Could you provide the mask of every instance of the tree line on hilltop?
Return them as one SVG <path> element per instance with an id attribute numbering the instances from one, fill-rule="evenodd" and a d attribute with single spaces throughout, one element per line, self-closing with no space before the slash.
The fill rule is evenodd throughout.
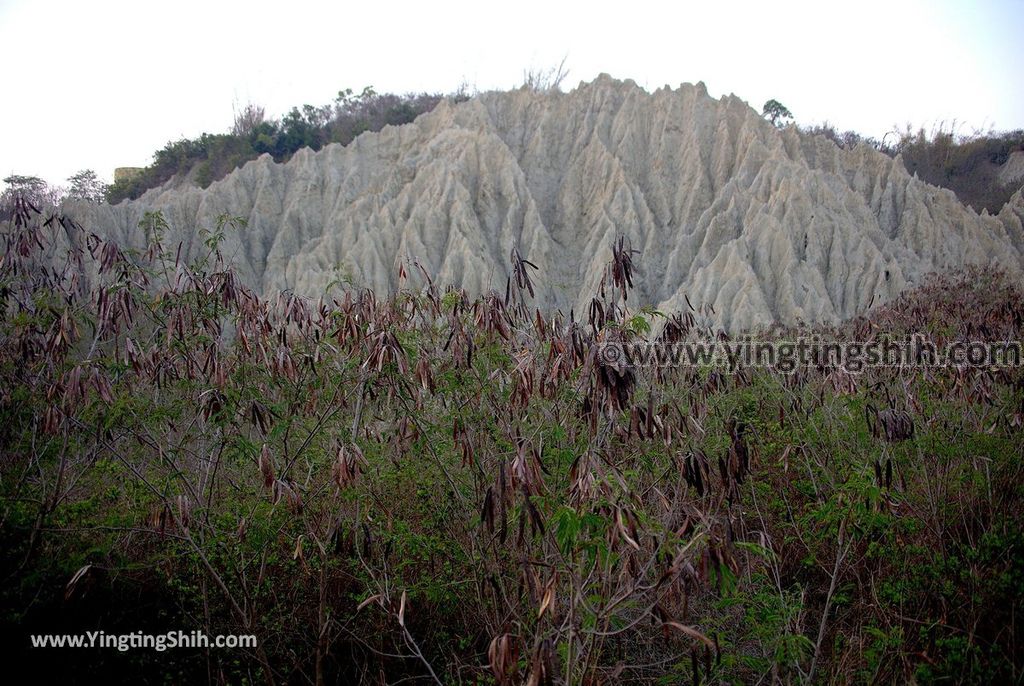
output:
<path id="1" fill-rule="evenodd" d="M 19 195 L 39 203 L 56 204 L 66 198 L 114 204 L 141 196 L 144 192 L 175 179 L 187 180 L 203 188 L 263 154 L 270 154 L 276 162 L 285 162 L 302 147 L 318 150 L 330 143 L 348 144 L 360 134 L 410 122 L 430 110 L 447 97 L 459 103 L 470 98 L 465 86 L 450 94 L 435 93 L 383 94 L 368 86 L 357 94 L 351 89 L 342 89 L 329 105 L 294 107 L 280 119 L 268 117 L 264 107 L 250 103 L 235 114 L 231 131 L 172 141 L 154 153 L 152 164 L 106 185 L 93 170 L 85 169 L 68 178 L 66 186 L 52 186 L 39 177 L 13 174 L 3 179 L 7 187 L 0 198 L 0 213 Z M 997 173 L 1013 152 L 1024 150 L 1024 130 L 960 132 L 956 123 L 938 125 L 929 132 L 922 128 L 915 130 L 908 124 L 903 130 L 895 129 L 880 140 L 851 131 L 840 131 L 827 122 L 799 127 L 805 133 L 824 136 L 844 150 L 864 144 L 891 157 L 901 156 L 907 170 L 930 184 L 951 189 L 963 203 L 978 211 L 997 213 L 1019 187 L 1019 183 L 1001 184 Z M 779 100 L 766 101 L 761 114 L 778 127 L 796 125 L 792 114 Z M 525 87 L 548 89 L 527 79 Z M 557 89 L 560 79 L 550 88 Z"/>

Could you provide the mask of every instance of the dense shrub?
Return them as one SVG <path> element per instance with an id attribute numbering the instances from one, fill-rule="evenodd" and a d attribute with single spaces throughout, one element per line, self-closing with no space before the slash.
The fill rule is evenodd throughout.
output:
<path id="1" fill-rule="evenodd" d="M 938 128 L 930 134 L 923 129 L 913 132 L 910 128 L 887 136 L 881 141 L 850 131 L 840 132 L 829 123 L 803 128 L 805 132 L 826 137 L 841 148 L 850 149 L 862 143 L 893 157 L 901 155 L 905 166 L 909 172 L 934 185 L 953 190 L 960 201 L 978 211 L 987 210 L 993 214 L 997 213 L 1024 181 L 1003 185 L 997 177 L 999 166 L 1005 163 L 1012 152 L 1024 149 L 1024 129 L 1000 133 L 993 132 L 958 135 L 952 129 Z"/>
<path id="2" fill-rule="evenodd" d="M 142 220 L 149 249 L 131 253 L 58 217 L 37 216 L 23 203 L 4 231 L 0 278 L 0 632 L 13 662 L 43 681 L 265 682 L 358 683 L 415 680 L 449 683 L 1010 683 L 1024 670 L 1018 633 L 1024 560 L 1022 445 L 1024 382 L 1020 368 L 876 368 L 857 374 L 809 363 L 786 374 L 769 368 L 635 367 L 597 354 L 597 343 L 640 341 L 665 314 L 627 308 L 635 252 L 617 242 L 600 292 L 582 321 L 529 309 L 534 267 L 514 251 L 506 292 L 470 300 L 463 291 L 438 289 L 415 264 L 400 266 L 401 291 L 385 300 L 367 291 L 330 292 L 317 304 L 286 293 L 263 299 L 238 282 L 218 251 L 221 239 L 241 223 L 226 217 L 205 236 L 208 254 L 188 264 L 161 241 L 167 227 L 158 214 Z M 935 340 L 1020 340 L 1024 311 L 1022 293 L 997 271 L 976 271 L 934 279 L 898 301 L 825 334 L 860 341 L 921 331 Z M 258 649 L 155 652 L 29 650 L 27 632 L 198 630 L 257 635 Z M 702 309 L 668 316 L 661 341 L 704 335 Z M 69 234 L 83 253 L 61 252 Z"/>
<path id="3" fill-rule="evenodd" d="M 998 134 L 994 133 L 959 136 L 950 131 L 940 130 L 929 136 L 921 129 L 915 134 L 905 131 L 893 148 L 893 152 L 901 154 L 906 168 L 927 182 L 953 190 L 961 201 L 980 212 L 985 208 L 991 213 L 997 213 L 1024 181 L 1004 186 L 997 180 L 998 166 L 1006 162 L 1011 152 L 1024 149 L 1024 129 Z"/>
<path id="4" fill-rule="evenodd" d="M 238 114 L 230 134 L 203 134 L 198 138 L 171 142 L 155 153 L 153 163 L 138 174 L 112 185 L 107 195 L 108 202 L 114 203 L 138 197 L 147 190 L 158 186 L 176 177 L 188 176 L 202 188 L 223 177 L 246 162 L 266 153 L 279 162 L 285 161 L 300 148 L 307 147 L 317 150 L 331 142 L 346 144 L 365 131 L 378 131 L 385 126 L 404 124 L 433 109 L 445 96 L 437 94 L 379 94 L 367 87 L 357 96 L 350 90 L 340 91 L 333 104 L 316 107 L 309 105 L 293 109 L 279 120 L 269 120 L 264 117 L 262 109 L 251 105 Z M 459 101 L 467 96 L 461 91 L 449 96 Z"/>
<path id="5" fill-rule="evenodd" d="M 262 154 L 270 154 L 280 163 L 305 146 L 317 150 L 330 143 L 348 144 L 359 134 L 413 121 L 418 116 L 433 109 L 445 96 L 438 94 L 379 94 L 367 87 L 357 95 L 350 89 L 340 91 L 332 104 L 293 108 L 279 120 L 267 119 L 262 108 L 250 104 L 237 114 L 230 134 L 203 134 L 198 138 L 171 142 L 154 154 L 154 162 L 138 174 L 110 185 L 106 197 L 111 204 L 136 197 L 176 177 L 188 177 L 202 188 Z M 1020 185 L 1001 186 L 995 175 L 1012 151 L 1024 149 L 1024 130 L 958 135 L 941 127 L 929 135 L 923 130 L 894 131 L 880 141 L 851 131 L 841 132 L 827 123 L 802 128 L 805 132 L 824 136 L 846 150 L 863 143 L 890 156 L 901 154 L 907 169 L 929 183 L 953 190 L 961 201 L 979 211 L 997 212 Z M 557 71 L 528 73 L 525 77 L 526 86 L 538 90 L 557 89 L 565 75 L 563 64 Z M 789 111 L 773 99 L 766 104 L 766 115 L 776 120 Z M 448 95 L 457 102 L 468 98 L 464 90 Z"/>

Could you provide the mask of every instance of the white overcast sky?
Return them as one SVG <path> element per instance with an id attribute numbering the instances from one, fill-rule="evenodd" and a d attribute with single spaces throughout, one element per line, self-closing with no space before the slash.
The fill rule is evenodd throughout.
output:
<path id="1" fill-rule="evenodd" d="M 463 82 L 482 91 L 520 84 L 525 69 L 551 67 L 567 56 L 568 89 L 603 72 L 653 88 L 703 80 L 714 97 L 734 93 L 758 108 L 770 97 L 785 103 L 803 125 L 825 121 L 879 137 L 898 124 L 926 125 L 957 120 L 964 128 L 1024 129 L 1024 0 L 805 2 L 590 2 L 574 4 L 546 1 L 407 2 L 216 1 L 0 0 L 0 177 L 13 173 L 40 175 L 55 184 L 82 168 L 92 168 L 109 181 L 116 166 L 144 166 L 167 141 L 230 128 L 234 103 L 257 102 L 277 117 L 294 105 L 328 103 L 341 88 L 371 85 L 379 92 L 452 91 Z"/>

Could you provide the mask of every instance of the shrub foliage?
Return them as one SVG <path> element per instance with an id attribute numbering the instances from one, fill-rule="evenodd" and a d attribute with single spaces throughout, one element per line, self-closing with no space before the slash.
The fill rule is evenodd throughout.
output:
<path id="1" fill-rule="evenodd" d="M 439 94 L 379 94 L 369 87 L 357 95 L 350 89 L 341 90 L 333 103 L 319 107 L 310 105 L 292 109 L 279 120 L 265 118 L 262 108 L 250 104 L 237 114 L 231 132 L 223 134 L 203 134 L 198 138 L 171 142 L 155 153 L 153 163 L 134 176 L 114 183 L 107 193 L 108 202 L 114 203 L 138 197 L 148 189 L 156 187 L 176 177 L 187 176 L 204 188 L 245 163 L 263 154 L 271 154 L 277 162 L 284 162 L 302 147 L 318 150 L 329 143 L 347 144 L 364 131 L 379 131 L 385 126 L 409 123 L 421 114 L 430 111 L 445 97 Z M 460 91 L 448 97 L 464 100 L 465 94 Z"/>
<path id="2" fill-rule="evenodd" d="M 0 280 L 0 516 L 3 636 L 38 673 L 72 681 L 134 674 L 153 681 L 394 683 L 403 679 L 497 684 L 920 681 L 1009 682 L 1024 668 L 1018 633 L 1024 565 L 1021 456 L 1024 391 L 1020 369 L 874 369 L 859 375 L 809 365 L 786 374 L 767 369 L 632 368 L 596 355 L 596 344 L 657 334 L 664 342 L 701 334 L 707 309 L 667 315 L 627 305 L 636 255 L 622 239 L 614 245 L 601 291 L 581 320 L 530 308 L 536 268 L 513 250 L 507 290 L 477 298 L 437 286 L 415 262 L 399 267 L 400 291 L 386 299 L 364 290 L 339 290 L 314 303 L 287 293 L 262 299 L 237 280 L 218 249 L 224 234 L 245 227 L 227 216 L 206 234 L 207 256 L 187 264 L 163 238 L 166 226 L 159 214 L 143 219 L 149 249 L 137 254 L 21 202 L 4 230 Z M 835 333 L 860 340 L 924 330 L 937 340 L 1020 338 L 1024 299 L 1000 274 L 986 271 L 943 277 Z M 260 646 L 253 650 L 103 651 L 29 651 L 26 634 L 96 630 L 256 634 Z"/>
<path id="3" fill-rule="evenodd" d="M 840 132 L 827 123 L 806 128 L 805 132 L 825 136 L 841 148 L 850 149 L 862 143 L 893 157 L 900 154 L 906 169 L 928 183 L 954 191 L 960 201 L 980 213 L 984 210 L 995 215 L 1024 183 L 1024 179 L 1008 184 L 1001 183 L 998 177 L 999 166 L 1005 163 L 1012 152 L 1024 150 L 1024 129 L 999 133 L 991 131 L 961 135 L 956 133 L 955 127 L 939 127 L 929 133 L 922 128 L 915 132 L 909 126 L 901 132 L 896 130 L 892 139 L 887 136 L 881 141 L 849 131 Z"/>

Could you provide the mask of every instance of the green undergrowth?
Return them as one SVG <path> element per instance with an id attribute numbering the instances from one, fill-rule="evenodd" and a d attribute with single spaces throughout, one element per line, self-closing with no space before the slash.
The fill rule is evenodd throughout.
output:
<path id="1" fill-rule="evenodd" d="M 389 299 L 349 291 L 320 306 L 288 295 L 264 301 L 236 282 L 211 241 L 209 256 L 185 267 L 156 242 L 148 258 L 88 240 L 99 274 L 91 284 L 41 279 L 17 240 L 43 220 L 27 213 L 24 224 L 8 227 L 8 259 L 2 266 L 0 466 L 0 609 L 4 638 L 37 673 L 71 682 L 131 675 L 150 681 L 288 682 L 436 680 L 445 683 L 1009 683 L 1021 679 L 1018 621 L 1024 564 L 1021 525 L 1022 376 L 1019 369 L 873 369 L 857 374 L 807 365 L 788 375 L 771 369 L 622 369 L 593 355 L 595 342 L 634 341 L 647 333 L 620 297 L 628 292 L 632 252 L 616 247 L 606 293 L 585 322 L 529 308 L 529 263 L 513 261 L 508 293 L 476 299 L 403 274 L 403 290 Z M 939 277 L 869 317 L 887 332 L 915 331 L 1017 339 L 1022 318 L 1019 293 L 997 272 Z M 29 633 L 175 631 L 256 634 L 258 649 L 76 652 L 28 648 Z M 873 416 L 904 417 L 909 423 L 888 439 Z M 688 337 L 702 334 L 696 317 L 678 318 Z M 837 332 L 853 338 L 866 319 Z"/>

